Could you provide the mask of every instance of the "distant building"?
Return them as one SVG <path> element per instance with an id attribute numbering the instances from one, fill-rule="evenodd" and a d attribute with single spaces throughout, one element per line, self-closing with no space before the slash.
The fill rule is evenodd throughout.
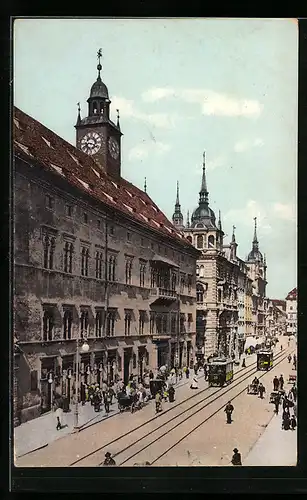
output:
<path id="1" fill-rule="evenodd" d="M 286 334 L 286 301 L 266 298 L 265 302 L 266 320 L 266 335 L 271 336 L 282 335 Z"/>
<path id="2" fill-rule="evenodd" d="M 287 324 L 286 331 L 287 335 L 296 334 L 297 332 L 297 288 L 295 288 L 289 292 L 285 300 L 286 300 L 286 304 Z"/>

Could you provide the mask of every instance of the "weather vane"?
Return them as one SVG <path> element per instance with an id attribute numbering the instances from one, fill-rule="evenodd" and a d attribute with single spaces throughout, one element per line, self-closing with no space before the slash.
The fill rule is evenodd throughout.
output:
<path id="1" fill-rule="evenodd" d="M 99 64 L 100 64 L 100 60 L 102 57 L 102 49 L 100 48 L 97 53 L 97 56 Z"/>

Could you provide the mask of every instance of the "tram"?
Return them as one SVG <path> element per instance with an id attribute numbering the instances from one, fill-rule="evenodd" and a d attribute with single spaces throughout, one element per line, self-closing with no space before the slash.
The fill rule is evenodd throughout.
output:
<path id="1" fill-rule="evenodd" d="M 257 369 L 262 371 L 269 370 L 273 367 L 273 352 L 270 350 L 266 349 L 266 350 L 263 349 L 257 352 Z"/>
<path id="2" fill-rule="evenodd" d="M 229 359 L 221 358 L 214 358 L 208 365 L 208 378 L 209 386 L 219 386 L 221 387 L 232 382 L 233 378 L 233 361 Z"/>

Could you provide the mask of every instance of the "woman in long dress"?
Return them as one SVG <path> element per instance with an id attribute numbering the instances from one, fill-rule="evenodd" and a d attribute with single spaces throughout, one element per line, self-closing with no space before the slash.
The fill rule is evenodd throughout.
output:
<path id="1" fill-rule="evenodd" d="M 193 377 L 193 378 L 190 388 L 193 389 L 198 389 L 198 381 L 196 377 Z"/>

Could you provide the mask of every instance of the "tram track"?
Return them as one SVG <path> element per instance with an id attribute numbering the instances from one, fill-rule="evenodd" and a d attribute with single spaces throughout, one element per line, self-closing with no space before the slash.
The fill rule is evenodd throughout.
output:
<path id="1" fill-rule="evenodd" d="M 134 433 L 138 434 L 141 430 L 153 423 L 158 419 L 157 424 L 161 421 L 161 425 L 149 430 L 149 431 L 132 442 L 129 442 L 119 451 L 113 454 L 114 458 L 123 455 L 127 451 L 143 442 L 150 436 L 158 432 L 175 421 L 177 421 L 185 415 L 188 414 L 183 420 L 174 425 L 160 436 L 158 436 L 140 449 L 130 455 L 118 465 L 122 465 L 141 453 L 155 442 L 159 441 L 177 427 L 182 425 L 187 421 L 212 404 L 256 373 L 258 372 L 255 360 L 249 367 L 241 369 L 236 372 L 236 376 L 240 375 L 235 379 L 236 383 L 234 386 L 232 383 L 225 387 L 218 388 L 216 391 L 212 392 L 212 387 L 208 387 L 194 394 L 182 401 L 172 406 L 163 412 L 158 414 L 127 432 L 104 444 L 98 448 L 72 462 L 69 466 L 83 465 L 89 458 L 91 463 L 97 453 L 98 455 L 101 451 L 119 443 L 130 437 L 130 441 Z M 211 389 L 211 393 L 209 395 L 185 409 L 176 415 L 168 419 L 162 423 L 163 417 L 170 412 L 172 416 L 174 411 L 191 401 L 202 396 Z M 281 358 L 282 362 L 288 354 L 288 349 L 283 352 L 275 354 L 274 359 L 275 362 Z M 204 405 L 203 403 L 211 398 L 213 398 Z M 202 406 L 193 412 L 200 404 Z M 260 376 L 265 376 L 266 372 Z M 245 386 L 242 392 L 246 390 Z"/>

